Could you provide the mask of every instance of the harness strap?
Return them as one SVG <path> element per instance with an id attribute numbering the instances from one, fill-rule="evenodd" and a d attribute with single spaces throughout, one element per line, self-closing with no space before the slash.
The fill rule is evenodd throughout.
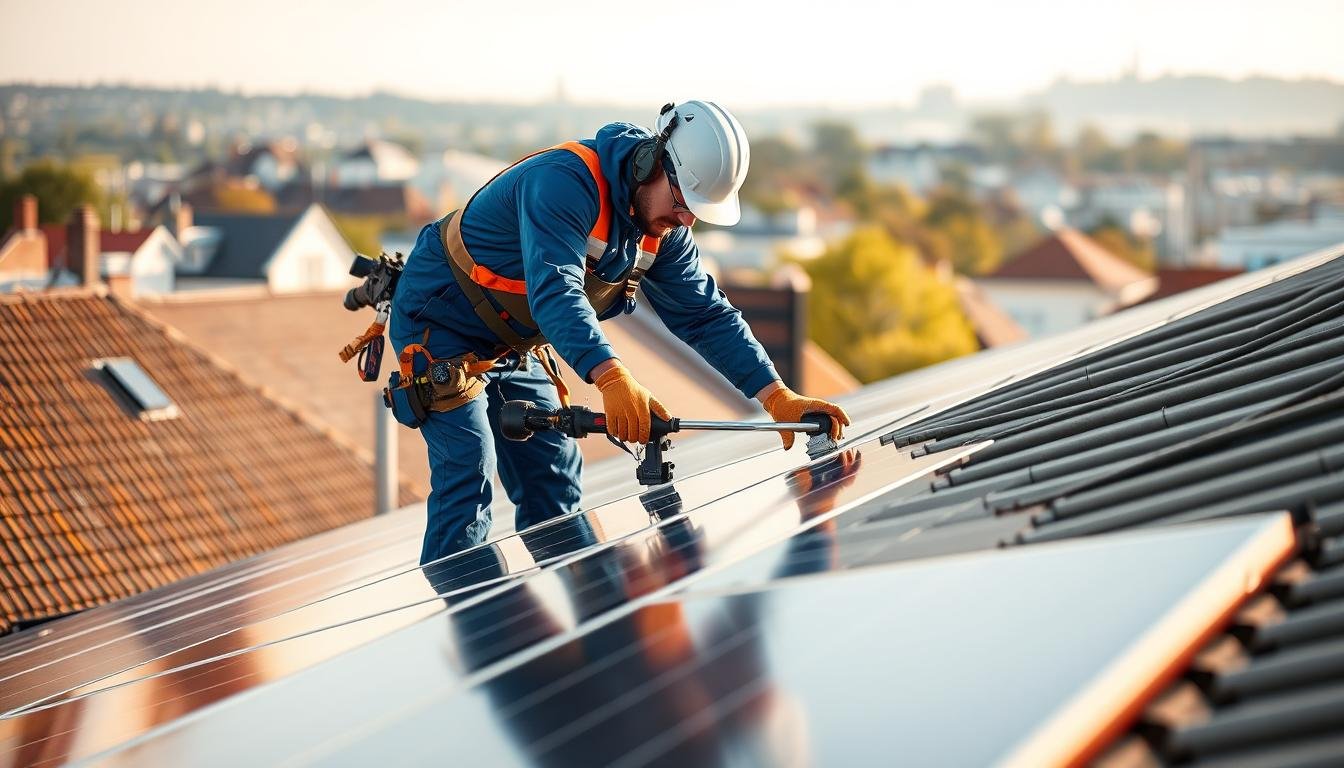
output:
<path id="1" fill-rule="evenodd" d="M 547 343 L 545 337 L 539 333 L 527 339 L 520 336 L 495 309 L 482 288 L 469 277 L 476 266 L 469 255 L 463 242 L 460 227 L 461 211 L 448 214 L 440 228 L 443 244 L 459 286 L 482 322 L 506 345 L 522 357 L 536 347 Z"/>

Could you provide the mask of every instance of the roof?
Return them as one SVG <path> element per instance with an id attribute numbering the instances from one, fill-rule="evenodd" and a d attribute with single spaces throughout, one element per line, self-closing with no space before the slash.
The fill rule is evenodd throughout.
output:
<path id="1" fill-rule="evenodd" d="M 0 595 L 0 631 L 126 597 L 369 516 L 374 506 L 370 464 L 119 300 L 83 291 L 0 296 L 0 466 L 0 550 L 5 576 Z M 181 411 L 176 419 L 144 422 L 126 410 L 92 370 L 93 360 L 116 357 L 136 360 Z"/>
<path id="2" fill-rule="evenodd" d="M 205 271 L 195 276 L 225 278 L 265 278 L 266 266 L 306 211 L 285 214 L 256 214 L 199 212 L 194 215 L 194 224 L 221 230 L 222 241 Z"/>
<path id="3" fill-rule="evenodd" d="M 1144 301 L 1154 301 L 1241 274 L 1245 270 L 1237 269 L 1203 268 L 1173 268 L 1159 267 L 1156 273 L 1158 284 L 1157 290 Z"/>
<path id="4" fill-rule="evenodd" d="M 50 633 L 0 641 L 4 737 L 19 759 L 77 760 L 95 755 L 106 765 L 208 760 L 232 764 L 384 760 L 410 765 L 442 762 L 444 722 L 473 734 L 452 744 L 453 758 L 469 763 L 775 764 L 802 754 L 820 763 L 845 764 L 858 754 L 938 755 L 955 764 L 1084 764 L 1097 757 L 1127 764 L 1338 764 L 1344 756 L 1339 730 L 1344 552 L 1341 304 L 1344 247 L 1304 261 L 1242 276 L 1103 318 L 1075 331 L 944 363 L 865 388 L 842 401 L 855 420 L 842 445 L 808 458 L 779 450 L 774 434 L 740 433 L 677 440 L 675 482 L 645 490 L 599 466 L 585 476 L 584 512 L 494 540 L 420 569 L 413 564 L 422 521 L 410 515 L 370 522 L 293 546 L 256 576 L 242 563 L 211 575 L 235 590 L 220 596 L 207 583 L 53 622 Z M 246 599 L 276 582 L 305 585 L 255 602 Z M 287 725 L 285 740 L 235 737 Z M 247 610 L 219 610 L 242 598 Z"/>
<path id="5" fill-rule="evenodd" d="M 409 184 L 379 184 L 359 187 L 334 187 L 323 190 L 322 201 L 332 211 L 343 213 L 373 215 L 400 215 L 408 217 L 412 223 L 424 223 L 434 217 L 430 204 L 421 193 Z"/>
<path id="6" fill-rule="evenodd" d="M 1029 337 L 1023 328 L 1005 312 L 992 302 L 972 280 L 958 275 L 953 282 L 959 305 L 973 329 L 981 348 L 990 348 L 1019 342 Z"/>
<path id="7" fill-rule="evenodd" d="M 120 231 L 111 231 L 99 230 L 101 253 L 137 252 L 154 232 L 154 228 L 143 228 L 138 230 Z M 46 238 L 48 253 L 48 258 L 51 263 L 63 263 L 66 249 L 67 228 L 63 225 L 50 224 L 40 227 Z"/>
<path id="8" fill-rule="evenodd" d="M 1041 241 L 1008 259 L 999 269 L 985 277 L 989 279 L 1018 279 L 1086 281 L 1109 293 L 1116 293 L 1128 286 L 1152 278 L 1149 274 L 1112 254 L 1095 241 L 1076 230 L 1064 229 L 1055 232 Z"/>
<path id="9" fill-rule="evenodd" d="M 385 140 L 369 140 L 359 147 L 346 153 L 342 159 L 349 160 L 367 158 L 380 165 L 387 162 L 404 163 L 411 163 L 416 162 L 415 158 L 404 146 Z"/>

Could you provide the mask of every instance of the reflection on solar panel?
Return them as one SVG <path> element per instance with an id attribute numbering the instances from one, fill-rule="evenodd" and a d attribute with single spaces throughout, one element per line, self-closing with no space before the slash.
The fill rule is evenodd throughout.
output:
<path id="1" fill-rule="evenodd" d="M 857 422 L 840 451 L 814 462 L 778 450 L 773 434 L 684 440 L 677 447 L 678 483 L 640 494 L 627 461 L 592 468 L 585 477 L 585 513 L 504 537 L 421 569 L 414 564 L 422 513 L 406 510 L 0 641 L 0 737 L 19 765 L 96 757 L 107 763 L 452 762 L 570 764 L 880 762 L 1037 765 L 1098 759 L 1109 765 L 1213 764 L 1237 758 L 1267 764 L 1337 764 L 1344 756 L 1344 440 L 1344 362 L 1344 262 L 1332 252 L 1111 316 L 1077 333 L 951 363 L 867 388 L 845 403 Z M 237 738 L 284 728 L 284 739 Z"/>
<path id="2" fill-rule="evenodd" d="M 132 359 L 123 357 L 93 360 L 93 368 L 102 372 L 115 391 L 145 420 L 158 420 L 174 418 L 178 415 L 177 407 L 144 370 Z"/>

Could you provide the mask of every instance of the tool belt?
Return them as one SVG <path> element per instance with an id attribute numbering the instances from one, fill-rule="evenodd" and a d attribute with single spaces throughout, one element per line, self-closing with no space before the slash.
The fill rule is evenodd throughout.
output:
<path id="1" fill-rule="evenodd" d="M 411 428 L 419 428 L 428 418 L 430 413 L 451 411 L 465 404 L 480 394 L 486 386 L 484 374 L 494 367 L 496 359 L 479 360 L 474 353 L 443 359 L 435 359 L 423 344 L 411 344 L 404 349 L 399 358 L 400 370 L 393 371 L 383 392 L 384 402 L 399 422 Z"/>

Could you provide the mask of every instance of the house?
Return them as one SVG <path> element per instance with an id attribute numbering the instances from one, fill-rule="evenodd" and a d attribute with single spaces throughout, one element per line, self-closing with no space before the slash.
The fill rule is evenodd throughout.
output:
<path id="1" fill-rule="evenodd" d="M 1256 226 L 1227 228 L 1218 235 L 1215 246 L 1217 267 L 1224 269 L 1257 270 L 1287 261 L 1302 253 L 1320 250 L 1344 242 L 1344 218 L 1318 217 L 1308 221 L 1284 220 Z"/>
<path id="2" fill-rule="evenodd" d="M 1034 338 L 1071 329 L 1144 299 L 1157 289 L 1156 278 L 1112 254 L 1090 238 L 1076 230 L 1062 229 L 1007 260 L 997 271 L 974 280 L 983 293 Z"/>
<path id="3" fill-rule="evenodd" d="M 241 287 L 264 288 L 274 294 L 349 288 L 356 282 L 348 274 L 354 252 L 321 206 L 311 205 L 300 213 L 288 214 L 204 213 L 187 211 L 188 218 L 179 217 L 178 227 L 183 243 L 183 259 L 177 266 L 178 291 L 213 290 Z"/>
<path id="4" fill-rule="evenodd" d="M 1102 318 L 1061 335 L 965 357 L 868 386 L 842 401 L 855 421 L 844 442 L 807 459 L 778 450 L 773 434 L 718 435 L 677 445 L 675 482 L 634 494 L 626 484 L 585 490 L 584 513 L 497 538 L 423 569 L 413 563 L 419 526 L 367 520 L 257 562 L 235 564 L 141 602 L 97 609 L 0 642 L 2 738 L 18 763 L 97 761 L 109 765 L 348 763 L 442 764 L 444 723 L 472 736 L 452 742 L 453 757 L 471 765 L 738 765 L 904 763 L 919 765 L 1339 765 L 1344 759 L 1340 731 L 1344 589 L 1344 478 L 1340 478 L 1343 348 L 1327 293 L 1344 287 L 1344 250 L 1337 249 Z"/>
<path id="5" fill-rule="evenodd" d="M 1176 266 L 1191 262 L 1192 238 L 1184 184 L 1174 181 L 1136 176 L 1098 176 L 1081 184 L 1076 208 L 1066 212 L 1069 226 L 1079 229 L 1090 230 L 1108 221 L 1115 222 L 1135 236 L 1152 240 L 1160 263 Z"/>
<path id="6" fill-rule="evenodd" d="M 359 187 L 383 184 L 402 184 L 414 179 L 419 171 L 419 162 L 404 146 L 384 140 L 370 140 L 342 156 L 335 167 L 335 185 L 343 187 Z"/>
<path id="7" fill-rule="evenodd" d="M 325 208 L 334 213 L 364 216 L 393 217 L 417 228 L 436 218 L 435 210 L 417 188 L 407 183 L 380 183 L 361 186 L 344 186 L 328 188 L 321 193 L 321 200 Z"/>
<path id="8" fill-rule="evenodd" d="M 487 155 L 459 150 L 449 149 L 437 156 L 425 159 L 414 182 L 423 195 L 432 202 L 436 210 L 442 213 L 462 207 L 472 195 L 508 166 L 507 162 Z"/>
<path id="9" fill-rule="evenodd" d="M 972 279 L 957 275 L 952 278 L 959 306 L 974 331 L 979 348 L 983 350 L 1017 343 L 1028 338 L 1027 332 L 1008 314 L 992 302 L 981 288 Z"/>
<path id="10" fill-rule="evenodd" d="M 98 265 L 98 277 L 108 283 L 114 292 L 131 297 L 168 293 L 175 288 L 174 266 L 181 258 L 181 247 L 176 238 L 164 226 L 128 231 L 103 231 L 93 211 L 83 208 L 76 210 L 69 224 L 37 226 L 37 200 L 31 196 L 23 196 L 16 208 L 17 227 L 0 247 L 0 292 L 8 292 L 20 287 L 36 291 L 51 285 L 69 285 L 78 282 L 69 265 L 90 259 Z M 71 245 L 90 249 L 91 256 L 70 254 Z"/>
<path id="11" fill-rule="evenodd" d="M 975 185 L 981 187 L 993 187 L 1002 184 L 1003 168 L 989 162 L 983 149 L 972 144 L 958 143 L 939 145 L 927 143 L 909 145 L 884 145 L 875 149 L 867 161 L 866 170 L 869 177 L 879 184 L 899 184 L 918 194 L 925 194 L 942 184 L 949 168 L 963 168 Z"/>
<path id="12" fill-rule="evenodd" d="M 372 515 L 374 505 L 369 458 L 339 442 L 242 379 L 239 374 L 99 285 L 0 296 L 0 475 L 0 550 L 5 576 L 0 587 L 0 633 L 136 594 Z"/>

